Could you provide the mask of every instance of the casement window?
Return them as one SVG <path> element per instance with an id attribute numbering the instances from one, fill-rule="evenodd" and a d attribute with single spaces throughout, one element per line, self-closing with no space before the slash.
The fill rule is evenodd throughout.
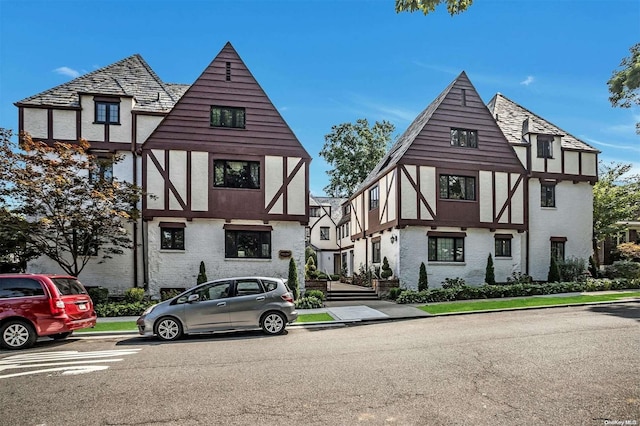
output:
<path id="1" fill-rule="evenodd" d="M 120 124 L 120 103 L 118 102 L 94 101 L 95 105 L 95 115 L 94 122 L 98 124 Z"/>
<path id="2" fill-rule="evenodd" d="M 106 182 L 113 183 L 113 158 L 106 156 L 100 156 L 95 158 L 95 160 L 91 167 L 89 171 L 89 179 L 90 183 Z"/>
<path id="3" fill-rule="evenodd" d="M 343 211 L 343 215 L 347 215 L 351 213 L 351 206 L 350 204 L 346 204 L 348 205 L 343 206 L 342 211 Z"/>
<path id="4" fill-rule="evenodd" d="M 320 217 L 321 215 L 321 208 L 316 206 L 312 207 L 310 207 L 309 214 L 310 217 Z"/>
<path id="5" fill-rule="evenodd" d="M 478 142 L 477 131 L 475 130 L 451 128 L 451 145 L 454 146 L 473 148 L 478 148 Z"/>
<path id="6" fill-rule="evenodd" d="M 537 143 L 537 158 L 553 158 L 553 139 L 544 137 L 538 136 Z"/>
<path id="7" fill-rule="evenodd" d="M 329 240 L 330 238 L 330 228 L 328 227 L 320 227 L 320 240 Z"/>
<path id="8" fill-rule="evenodd" d="M 235 188 L 256 189 L 260 189 L 260 162 L 252 161 L 218 160 L 214 160 L 214 187 Z"/>
<path id="9" fill-rule="evenodd" d="M 566 238 L 562 237 L 551 237 L 551 256 L 558 262 L 563 262 L 565 259 L 565 248 Z"/>
<path id="10" fill-rule="evenodd" d="M 428 260 L 438 262 L 464 262 L 464 238 L 460 237 L 441 237 L 429 236 L 428 241 Z"/>
<path id="11" fill-rule="evenodd" d="M 267 259 L 271 258 L 271 231 L 230 230 L 225 230 L 225 258 L 250 258 Z"/>
<path id="12" fill-rule="evenodd" d="M 161 249 L 172 250 L 185 250 L 185 227 L 184 223 L 166 223 L 160 222 L 161 234 Z"/>
<path id="13" fill-rule="evenodd" d="M 450 175 L 440 175 L 440 198 L 443 199 L 472 200 L 476 199 L 475 183 L 476 181 L 474 177 L 470 177 Z"/>
<path id="14" fill-rule="evenodd" d="M 379 188 L 376 184 L 376 186 L 369 190 L 369 210 L 371 210 L 375 209 L 379 207 Z"/>
<path id="15" fill-rule="evenodd" d="M 372 241 L 372 263 L 380 263 L 381 261 L 381 242 L 379 238 L 376 240 Z"/>
<path id="16" fill-rule="evenodd" d="M 541 184 L 541 207 L 555 207 L 555 190 L 556 184 Z"/>
<path id="17" fill-rule="evenodd" d="M 495 257 L 512 257 L 511 242 L 512 236 L 510 235 L 501 236 L 496 234 L 495 239 Z"/>
<path id="18" fill-rule="evenodd" d="M 211 106 L 210 125 L 213 127 L 240 128 L 245 128 L 245 108 L 220 106 Z"/>
<path id="19" fill-rule="evenodd" d="M 348 236 L 350 236 L 350 222 L 348 222 L 343 225 L 343 233 L 345 237 Z"/>

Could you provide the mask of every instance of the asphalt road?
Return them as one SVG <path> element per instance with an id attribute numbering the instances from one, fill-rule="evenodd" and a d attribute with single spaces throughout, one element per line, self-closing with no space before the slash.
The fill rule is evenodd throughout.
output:
<path id="1" fill-rule="evenodd" d="M 607 306 L 579 307 L 430 318 L 318 330 L 295 329 L 282 336 L 268 337 L 256 332 L 189 338 L 172 344 L 130 336 L 104 339 L 73 339 L 63 342 L 43 342 L 25 352 L 0 352 L 0 425 L 322 425 L 548 425 L 639 425 L 640 417 L 640 303 L 629 303 Z"/>

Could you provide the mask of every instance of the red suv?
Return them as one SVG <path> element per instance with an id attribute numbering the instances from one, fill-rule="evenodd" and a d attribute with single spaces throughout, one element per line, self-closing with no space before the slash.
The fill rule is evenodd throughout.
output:
<path id="1" fill-rule="evenodd" d="M 7 349 L 21 349 L 30 347 L 34 344 L 38 336 L 46 336 L 56 339 L 63 339 L 72 334 L 73 330 L 95 326 L 96 316 L 92 301 L 83 285 L 75 277 L 60 275 L 38 274 L 0 274 L 0 346 Z"/>

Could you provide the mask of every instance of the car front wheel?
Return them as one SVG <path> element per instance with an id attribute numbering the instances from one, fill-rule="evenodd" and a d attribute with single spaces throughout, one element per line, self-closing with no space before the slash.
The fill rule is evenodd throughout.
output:
<path id="1" fill-rule="evenodd" d="M 0 346 L 12 350 L 23 349 L 31 347 L 35 342 L 37 337 L 35 331 L 31 325 L 23 321 L 13 320 L 4 324 L 0 329 Z"/>
<path id="2" fill-rule="evenodd" d="M 156 329 L 156 335 L 161 339 L 167 341 L 171 341 L 179 339 L 183 334 L 182 327 L 179 321 L 174 318 L 170 317 L 166 317 L 161 319 L 157 322 Z"/>
<path id="3" fill-rule="evenodd" d="M 286 326 L 286 322 L 285 318 L 282 313 L 276 312 L 268 312 L 264 317 L 261 324 L 261 327 L 264 333 L 271 335 L 275 335 L 280 334 L 284 331 Z"/>

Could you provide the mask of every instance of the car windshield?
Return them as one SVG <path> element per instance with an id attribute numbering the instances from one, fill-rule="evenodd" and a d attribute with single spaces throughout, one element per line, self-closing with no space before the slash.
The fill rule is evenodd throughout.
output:
<path id="1" fill-rule="evenodd" d="M 52 280 L 58 289 L 61 295 L 87 294 L 87 292 L 78 280 L 74 279 L 66 278 L 52 278 Z"/>

